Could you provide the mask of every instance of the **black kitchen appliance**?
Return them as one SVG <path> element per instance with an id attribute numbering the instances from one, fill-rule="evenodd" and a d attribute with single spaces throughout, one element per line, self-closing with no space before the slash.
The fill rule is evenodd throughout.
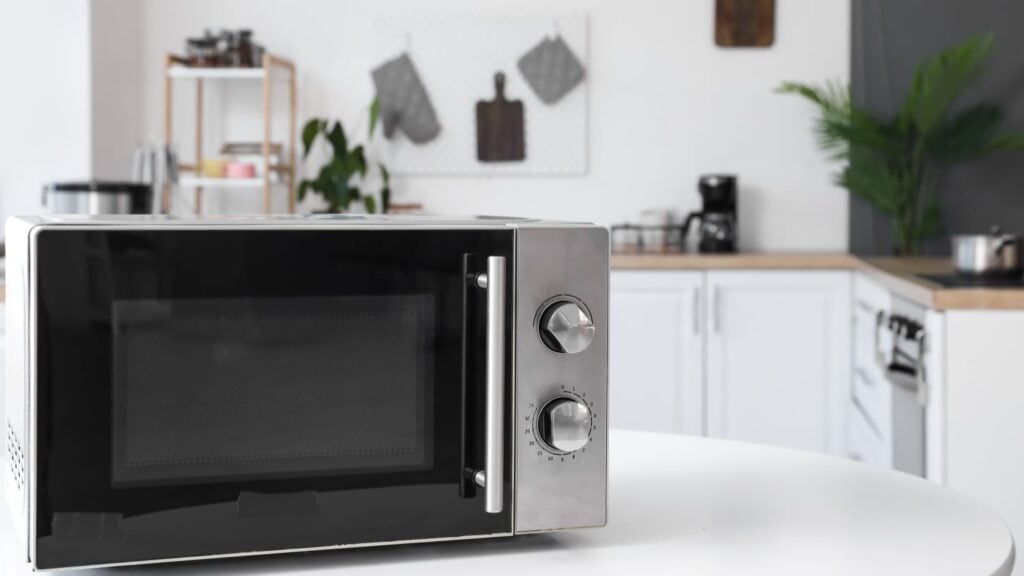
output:
<path id="1" fill-rule="evenodd" d="M 736 251 L 737 241 L 737 222 L 736 197 L 737 177 L 733 175 L 715 174 L 701 176 L 698 183 L 698 188 L 702 198 L 702 211 L 689 213 L 683 228 L 683 237 L 687 239 L 692 222 L 700 220 L 698 249 L 702 253 L 730 253 Z"/>
<path id="2" fill-rule="evenodd" d="M 427 541 L 490 537 L 605 525 L 607 456 L 608 231 L 599 226 L 518 219 L 341 214 L 193 219 L 149 215 L 13 217 L 6 222 L 8 341 L 5 414 L 8 462 L 1 473 L 20 557 L 39 570 Z"/>

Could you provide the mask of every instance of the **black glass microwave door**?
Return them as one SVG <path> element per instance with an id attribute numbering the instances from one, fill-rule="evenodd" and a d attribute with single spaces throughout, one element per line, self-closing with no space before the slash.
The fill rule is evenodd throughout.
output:
<path id="1" fill-rule="evenodd" d="M 120 300 L 113 302 L 113 457 L 112 480 L 115 486 L 218 482 L 226 478 L 266 478 L 291 474 L 360 473 L 375 471 L 429 470 L 432 466 L 432 366 L 435 328 L 433 294 L 244 299 Z M 387 351 L 380 361 L 364 361 Z"/>
<path id="2" fill-rule="evenodd" d="M 38 236 L 38 421 L 37 566 L 46 568 L 511 532 L 511 485 L 506 472 L 504 512 L 487 514 L 482 493 L 466 481 L 467 471 L 483 464 L 483 363 L 486 319 L 485 294 L 466 282 L 488 255 L 506 256 L 512 287 L 512 231 L 432 231 L 46 230 Z M 510 449 L 506 449 L 506 471 L 511 471 Z"/>

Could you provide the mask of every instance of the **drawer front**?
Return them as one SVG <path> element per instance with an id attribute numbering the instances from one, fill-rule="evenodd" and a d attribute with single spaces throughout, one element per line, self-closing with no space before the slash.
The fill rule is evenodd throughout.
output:
<path id="1" fill-rule="evenodd" d="M 855 300 L 853 314 L 854 335 L 853 339 L 854 353 L 854 366 L 869 373 L 881 373 L 876 357 L 876 324 L 877 310 L 870 308 L 862 302 Z"/>
<path id="2" fill-rule="evenodd" d="M 853 378 L 853 398 L 865 417 L 881 437 L 886 439 L 891 438 L 892 402 L 891 385 L 877 374 L 855 367 Z"/>
<path id="3" fill-rule="evenodd" d="M 848 453 L 850 458 L 866 463 L 887 468 L 891 468 L 891 450 L 888 443 L 874 430 L 858 406 L 855 402 L 851 407 L 848 423 Z"/>

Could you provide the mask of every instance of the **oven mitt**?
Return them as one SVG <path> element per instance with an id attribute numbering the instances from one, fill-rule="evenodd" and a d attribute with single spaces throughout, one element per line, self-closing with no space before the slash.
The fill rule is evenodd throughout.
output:
<path id="1" fill-rule="evenodd" d="M 550 105 L 556 103 L 584 80 L 584 69 L 580 61 L 560 36 L 553 38 L 546 38 L 519 59 L 518 66 L 526 81 L 542 102 Z"/>
<path id="2" fill-rule="evenodd" d="M 384 63 L 371 72 L 380 106 L 380 117 L 385 136 L 390 140 L 394 135 L 396 130 L 400 130 L 415 144 L 424 144 L 436 138 L 441 129 L 434 107 L 409 55 L 405 54 Z"/>

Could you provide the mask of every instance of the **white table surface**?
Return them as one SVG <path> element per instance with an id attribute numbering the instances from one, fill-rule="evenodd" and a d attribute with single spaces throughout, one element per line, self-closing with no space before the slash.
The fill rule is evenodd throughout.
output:
<path id="1" fill-rule="evenodd" d="M 609 520 L 606 528 L 509 538 L 334 551 L 138 567 L 130 575 L 351 575 L 514 575 L 689 574 L 707 576 L 749 574 L 792 575 L 1003 575 L 1011 573 L 1015 549 L 1010 532 L 998 517 L 969 498 L 920 479 L 839 459 L 740 443 L 658 434 L 614 431 L 611 438 Z M 17 562 L 10 541 L 10 521 L 2 521 L 2 575 L 29 572 Z M 124 576 L 125 570 L 75 571 L 82 576 L 104 573 Z"/>

